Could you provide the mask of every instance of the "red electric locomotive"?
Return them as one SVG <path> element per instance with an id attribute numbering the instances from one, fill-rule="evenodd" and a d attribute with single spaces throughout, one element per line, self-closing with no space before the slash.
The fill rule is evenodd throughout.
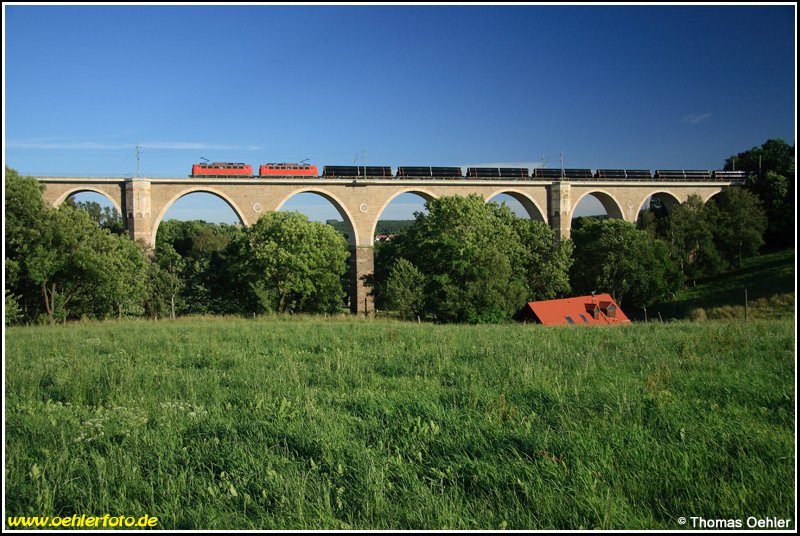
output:
<path id="1" fill-rule="evenodd" d="M 193 164 L 191 177 L 250 177 L 253 175 L 252 166 L 242 163 L 231 163 L 216 162 L 212 163 Z"/>
<path id="2" fill-rule="evenodd" d="M 285 163 L 268 163 L 260 166 L 259 171 L 259 176 L 318 176 L 318 171 L 317 166 L 307 164 Z"/>

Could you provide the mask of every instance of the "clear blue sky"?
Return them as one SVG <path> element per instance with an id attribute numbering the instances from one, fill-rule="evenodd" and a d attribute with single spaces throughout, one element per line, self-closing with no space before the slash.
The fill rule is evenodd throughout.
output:
<path id="1" fill-rule="evenodd" d="M 307 160 L 318 165 L 363 163 L 364 150 L 370 165 L 469 165 L 499 163 L 558 166 L 562 149 L 567 167 L 610 168 L 721 168 L 726 157 L 778 137 L 795 144 L 795 6 L 166 6 L 5 6 L 4 163 L 26 174 L 133 175 L 136 166 L 134 145 L 141 144 L 141 176 L 186 176 L 199 158 L 252 163 Z"/>

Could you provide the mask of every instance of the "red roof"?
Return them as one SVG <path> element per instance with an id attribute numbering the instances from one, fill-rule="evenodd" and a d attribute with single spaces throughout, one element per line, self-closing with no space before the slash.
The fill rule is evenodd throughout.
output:
<path id="1" fill-rule="evenodd" d="M 538 322 L 545 325 L 568 325 L 572 323 L 576 325 L 592 324 L 610 325 L 630 323 L 630 321 L 609 294 L 599 294 L 595 296 L 583 296 L 561 299 L 529 302 L 516 317 L 521 319 L 533 317 Z M 591 312 L 596 311 L 597 319 Z"/>

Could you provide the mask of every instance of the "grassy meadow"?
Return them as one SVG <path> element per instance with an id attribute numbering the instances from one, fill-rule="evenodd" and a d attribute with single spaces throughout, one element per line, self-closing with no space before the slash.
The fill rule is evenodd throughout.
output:
<path id="1" fill-rule="evenodd" d="M 157 515 L 161 529 L 679 529 L 678 516 L 708 518 L 795 517 L 795 345 L 793 320 L 639 324 L 623 327 L 447 326 L 358 319 L 191 319 L 155 322 L 137 321 L 8 328 L 5 341 L 6 515 Z"/>
<path id="2" fill-rule="evenodd" d="M 742 267 L 719 275 L 701 280 L 694 286 L 689 286 L 681 291 L 668 303 L 654 305 L 648 308 L 651 315 L 662 314 L 663 318 L 688 318 L 695 321 L 710 320 L 745 320 L 745 289 L 747 290 L 748 306 L 747 319 L 793 319 L 795 308 L 795 251 L 792 249 L 749 258 L 744 260 Z"/>

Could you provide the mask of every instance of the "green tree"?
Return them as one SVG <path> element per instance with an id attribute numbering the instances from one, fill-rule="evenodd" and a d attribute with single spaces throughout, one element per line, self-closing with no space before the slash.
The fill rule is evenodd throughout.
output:
<path id="1" fill-rule="evenodd" d="M 424 278 L 424 316 L 442 322 L 493 322 L 510 319 L 527 300 L 558 295 L 569 290 L 567 274 L 571 246 L 568 242 L 558 243 L 552 231 L 545 224 L 517 218 L 508 207 L 486 202 L 479 195 L 466 196 L 443 197 L 427 202 L 428 214 L 417 213 L 415 223 L 376 250 L 375 290 L 376 302 L 380 306 L 397 306 L 395 298 L 387 299 L 389 295 L 396 296 L 399 290 L 387 288 L 398 280 L 398 276 L 390 273 L 398 259 L 406 259 Z"/>
<path id="2" fill-rule="evenodd" d="M 180 294 L 183 287 L 183 281 L 181 277 L 184 264 L 184 260 L 169 243 L 162 242 L 157 245 L 148 268 L 147 289 L 147 296 L 145 302 L 145 313 L 152 318 L 157 318 L 161 316 L 168 316 L 173 319 L 176 317 L 176 310 L 180 305 Z"/>
<path id="3" fill-rule="evenodd" d="M 48 209 L 42 199 L 43 186 L 38 183 L 33 177 L 22 177 L 13 169 L 6 167 L 5 172 L 4 218 L 5 230 L 4 240 L 5 248 L 5 258 L 14 262 L 18 268 L 20 258 L 29 243 L 37 238 L 38 230 Z"/>
<path id="4" fill-rule="evenodd" d="M 636 229 L 633 224 L 616 219 L 579 218 L 573 226 L 574 260 L 571 273 L 571 283 L 577 292 L 585 294 L 595 291 L 609 292 L 620 305 L 624 302 L 639 307 L 646 306 L 667 297 L 681 286 L 682 278 L 679 270 L 669 257 L 667 245 L 661 240 L 651 238 L 647 232 Z"/>
<path id="5" fill-rule="evenodd" d="M 525 252 L 512 224 L 514 217 L 509 208 L 487 203 L 480 196 L 473 195 L 466 197 L 441 197 L 427 203 L 428 214 L 417 213 L 414 225 L 393 239 L 400 255 L 411 262 L 426 276 L 425 311 L 430 318 L 446 322 L 493 322 L 509 318 L 525 303 L 526 291 L 522 268 Z"/>
<path id="6" fill-rule="evenodd" d="M 64 206 L 56 210 L 48 211 L 42 221 L 37 238 L 29 243 L 23 261 L 28 277 L 39 287 L 45 311 L 51 323 L 58 319 L 87 315 L 102 318 L 113 314 L 122 315 L 123 310 L 135 314 L 144 297 L 144 284 L 147 265 L 143 254 L 138 246 L 125 237 L 111 234 L 108 230 L 100 229 L 85 212 Z"/>
<path id="7" fill-rule="evenodd" d="M 790 146 L 783 139 L 769 139 L 759 147 L 754 147 L 749 150 L 739 153 L 726 159 L 724 169 L 729 170 L 733 169 L 746 171 L 756 175 L 760 172 L 773 171 L 784 176 L 792 176 L 794 172 L 794 146 Z"/>
<path id="8" fill-rule="evenodd" d="M 698 278 L 712 276 L 724 270 L 727 264 L 718 251 L 714 243 L 712 223 L 709 217 L 709 212 L 701 198 L 696 195 L 691 195 L 686 202 L 674 207 L 667 221 L 666 240 L 670 247 L 671 256 L 677 263 L 685 278 L 693 281 Z"/>
<path id="9" fill-rule="evenodd" d="M 101 228 L 105 228 L 116 234 L 125 234 L 126 230 L 123 223 L 122 218 L 118 211 L 113 207 L 102 207 L 99 203 L 92 201 L 76 201 L 74 197 L 68 197 L 63 204 L 86 211 L 89 215 L 91 220 L 96 222 Z"/>
<path id="10" fill-rule="evenodd" d="M 184 261 L 169 244 L 163 243 L 157 248 L 155 254 L 155 264 L 161 269 L 160 286 L 160 291 L 169 301 L 170 318 L 174 319 L 176 316 L 176 301 L 184 285 L 181 275 L 184 265 Z"/>
<path id="11" fill-rule="evenodd" d="M 520 218 L 516 218 L 512 223 L 524 249 L 524 255 L 521 267 L 525 277 L 527 293 L 527 301 L 531 301 L 553 299 L 559 296 L 567 295 L 571 289 L 569 278 L 569 273 L 572 263 L 573 243 L 569 240 L 557 240 L 554 230 L 544 222 Z"/>
<path id="12" fill-rule="evenodd" d="M 764 235 L 766 246 L 773 248 L 781 248 L 790 247 L 794 244 L 795 228 L 794 212 L 795 200 L 795 161 L 794 148 L 781 139 L 769 139 L 764 144 L 726 159 L 724 169 L 729 170 L 734 169 L 748 172 L 747 188 L 759 197 L 762 202 L 768 222 Z"/>
<path id="13" fill-rule="evenodd" d="M 650 237 L 654 239 L 659 236 L 659 222 L 655 213 L 649 210 L 642 210 L 637 218 L 636 225 L 637 229 L 647 232 Z"/>
<path id="14" fill-rule="evenodd" d="M 156 257 L 160 258 L 162 253 L 166 253 L 162 246 L 169 246 L 172 252 L 168 256 L 177 255 L 181 260 L 176 271 L 174 267 L 169 269 L 169 279 L 176 277 L 180 279 L 180 288 L 177 295 L 170 298 L 170 309 L 175 305 L 176 314 L 236 314 L 244 312 L 239 289 L 231 278 L 231 270 L 236 261 L 236 255 L 242 254 L 229 248 L 235 240 L 242 236 L 244 231 L 241 225 L 213 224 L 197 220 L 189 221 L 167 220 L 159 226 L 157 237 Z"/>
<path id="15" fill-rule="evenodd" d="M 390 309 L 397 311 L 401 318 L 408 319 L 413 319 L 424 313 L 425 286 L 426 282 L 425 277 L 412 263 L 403 258 L 398 258 L 394 263 L 390 271 L 386 286 L 387 301 Z"/>
<path id="16" fill-rule="evenodd" d="M 240 253 L 240 263 L 235 269 L 238 281 L 249 289 L 250 303 L 257 310 L 269 312 L 300 312 L 315 313 L 340 311 L 344 303 L 344 292 L 342 288 L 342 275 L 346 271 L 349 252 L 346 240 L 330 226 L 317 222 L 312 222 L 304 215 L 294 212 L 271 212 L 261 217 L 244 235 L 238 245 Z"/>
<path id="17" fill-rule="evenodd" d="M 6 289 L 4 290 L 5 300 L 4 319 L 5 325 L 12 325 L 22 320 L 23 316 L 19 303 L 19 298 Z"/>
<path id="18" fill-rule="evenodd" d="M 4 238 L 5 256 L 4 260 L 6 309 L 6 323 L 10 324 L 29 319 L 35 310 L 39 300 L 34 299 L 37 289 L 27 276 L 23 260 L 28 244 L 39 235 L 37 230 L 47 209 L 42 199 L 42 186 L 32 177 L 22 177 L 13 169 L 5 167 L 5 188 L 3 204 L 5 233 Z"/>
<path id="19" fill-rule="evenodd" d="M 667 233 L 667 229 L 670 213 L 663 201 L 657 196 L 652 196 L 646 209 L 642 210 L 639 214 L 636 223 L 638 229 L 647 231 L 652 238 L 664 238 Z"/>
<path id="20" fill-rule="evenodd" d="M 755 255 L 764 243 L 763 234 L 767 226 L 767 218 L 757 195 L 738 187 L 723 188 L 722 192 L 710 200 L 706 208 L 712 227 L 716 247 L 731 265 L 735 267 L 741 266 L 743 258 Z"/>
<path id="21" fill-rule="evenodd" d="M 135 317 L 140 316 L 144 311 L 143 307 L 147 292 L 147 277 L 150 263 L 145 254 L 145 248 L 142 244 L 131 241 L 127 236 L 117 234 L 109 229 L 102 229 L 103 262 L 107 264 L 103 272 L 104 276 L 87 294 L 93 305 L 97 316 L 101 318 L 109 316 L 109 306 L 113 306 L 118 319 L 124 316 Z"/>
<path id="22" fill-rule="evenodd" d="M 57 210 L 46 206 L 42 199 L 42 188 L 33 177 L 20 177 L 16 171 L 6 168 L 5 216 L 6 226 L 5 244 L 6 250 L 5 266 L 7 279 L 6 296 L 11 297 L 16 313 L 28 319 L 34 319 L 43 312 L 51 322 L 62 319 L 86 316 L 101 318 L 112 316 L 137 315 L 141 313 L 146 288 L 148 262 L 141 249 L 127 237 L 113 234 L 107 229 L 101 229 L 85 210 L 79 210 L 65 204 Z"/>

